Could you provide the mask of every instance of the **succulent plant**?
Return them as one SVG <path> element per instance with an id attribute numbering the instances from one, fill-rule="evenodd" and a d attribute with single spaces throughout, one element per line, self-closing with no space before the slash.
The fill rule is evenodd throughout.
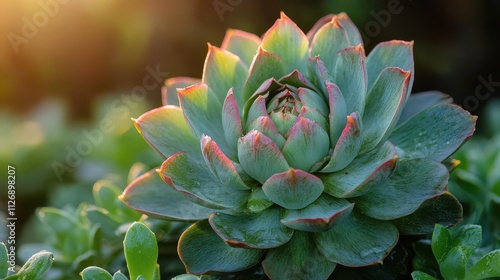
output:
<path id="1" fill-rule="evenodd" d="M 239 30 L 228 30 L 221 47 L 209 46 L 201 80 L 184 77 L 168 79 L 163 90 L 164 106 L 147 112 L 133 122 L 148 143 L 166 159 L 160 168 L 146 173 L 131 183 L 120 197 L 126 204 L 138 211 L 155 217 L 196 222 L 181 235 L 177 251 L 189 274 L 223 273 L 243 270 L 260 263 L 270 279 L 327 279 L 337 265 L 360 267 L 381 263 L 398 241 L 400 234 L 420 234 L 432 232 L 436 223 L 449 227 L 462 219 L 462 208 L 456 198 L 447 191 L 448 168 L 442 163 L 473 134 L 476 118 L 457 106 L 450 104 L 450 98 L 438 91 L 410 95 L 414 75 L 413 42 L 393 41 L 380 43 L 366 56 L 358 30 L 346 14 L 330 15 L 319 20 L 307 34 L 303 33 L 284 13 L 262 38 Z"/>

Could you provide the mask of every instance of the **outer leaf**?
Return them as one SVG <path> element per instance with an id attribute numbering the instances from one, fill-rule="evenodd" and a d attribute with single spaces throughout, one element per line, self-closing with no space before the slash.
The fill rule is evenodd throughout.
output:
<path id="1" fill-rule="evenodd" d="M 210 272 L 227 272 L 243 270 L 250 267 L 259 262 L 264 251 L 244 248 L 234 248 L 227 245 L 212 229 L 207 221 L 203 220 L 196 223 L 189 227 L 180 237 L 178 245 L 178 252 L 181 259 L 185 266 L 188 273 L 198 275 Z"/>
<path id="2" fill-rule="evenodd" d="M 237 102 L 231 89 L 228 93 L 223 105 L 222 112 L 222 123 L 225 139 L 230 147 L 233 151 L 237 151 L 237 147 L 238 139 L 242 136 L 243 132 L 241 117 Z"/>
<path id="3" fill-rule="evenodd" d="M 467 264 L 467 259 L 464 254 L 462 247 L 452 247 L 450 251 L 448 252 L 446 256 L 440 264 L 440 268 L 442 276 L 446 279 L 465 279 L 465 271 Z"/>
<path id="4" fill-rule="evenodd" d="M 342 27 L 345 29 L 349 38 L 350 44 L 352 46 L 356 46 L 362 44 L 363 44 L 362 38 L 356 26 L 347 15 L 347 14 L 342 12 L 337 15 L 337 18 Z"/>
<path id="5" fill-rule="evenodd" d="M 203 72 L 202 82 L 207 84 L 217 97 L 221 105 L 223 103 L 227 93 L 232 87 L 237 96 L 241 96 L 242 89 L 247 75 L 248 68 L 243 64 L 238 56 L 226 50 L 215 47 L 209 44 L 209 48 L 204 67 Z"/>
<path id="6" fill-rule="evenodd" d="M 265 273 L 272 279 L 327 279 L 335 268 L 336 264 L 326 259 L 316 248 L 312 236 L 307 233 L 296 231 L 290 241 L 286 244 L 280 247 L 270 250 L 262 263 Z"/>
<path id="7" fill-rule="evenodd" d="M 411 275 L 413 280 L 435 280 L 437 279 L 428 274 L 424 272 L 420 271 L 415 271 L 411 273 Z"/>
<path id="8" fill-rule="evenodd" d="M 189 199 L 201 205 L 216 209 L 234 208 L 244 204 L 249 194 L 248 190 L 242 190 L 242 186 L 238 186 L 232 185 L 230 181 L 220 182 L 205 165 L 200 165 L 192 159 L 185 153 L 178 153 L 166 160 L 158 171 L 164 181 L 173 188 L 182 193 Z M 220 176 L 229 176 L 228 174 L 224 175 Z"/>
<path id="9" fill-rule="evenodd" d="M 272 53 L 276 54 L 283 59 L 285 65 L 285 69 L 287 73 L 291 72 L 296 69 L 305 74 L 307 68 L 306 61 L 309 47 L 309 43 L 305 35 L 296 24 L 292 21 L 282 12 L 281 17 L 264 35 L 262 41 L 262 48 Z"/>
<path id="10" fill-rule="evenodd" d="M 123 193 L 119 198 L 127 205 L 135 210 L 152 217 L 179 220 L 194 221 L 202 219 L 206 219 L 213 210 L 196 204 L 187 199 L 179 192 L 167 186 L 153 169 L 147 173 L 141 176 L 129 184 Z"/>
<path id="11" fill-rule="evenodd" d="M 335 67 L 338 57 L 338 53 L 342 50 L 350 46 L 349 40 L 346 32 L 342 26 L 339 23 L 336 16 L 334 16 L 331 21 L 323 25 L 316 33 L 311 43 L 311 48 L 310 55 L 313 57 L 319 55 L 319 58 L 324 62 L 326 67 L 332 75 L 332 76 L 336 76 Z"/>
<path id="12" fill-rule="evenodd" d="M 397 227 L 401 234 L 417 235 L 422 234 L 427 234 L 433 231 L 435 224 L 440 224 L 447 227 L 454 225 L 462 220 L 462 207 L 459 201 L 449 192 L 445 192 L 444 194 L 432 200 L 427 201 L 415 212 L 409 215 L 392 221 Z"/>
<path id="13" fill-rule="evenodd" d="M 365 53 L 362 45 L 358 45 L 356 46 L 345 49 L 338 54 L 338 59 L 336 63 L 333 78 L 334 83 L 341 89 L 344 94 L 344 97 L 346 101 L 347 113 L 358 112 L 362 117 L 364 112 L 366 93 L 367 95 L 367 75 L 365 63 Z"/>
<path id="14" fill-rule="evenodd" d="M 500 262 L 500 250 L 495 250 L 490 252 L 484 256 L 468 271 L 467 270 L 466 279 L 476 280 L 496 277 L 500 277 L 500 265 L 498 265 Z"/>
<path id="15" fill-rule="evenodd" d="M 450 104 L 454 101 L 450 96 L 438 91 L 426 91 L 428 92 L 413 93 L 410 95 L 401 114 L 398 124 L 398 126 L 402 124 L 412 117 L 428 107 L 434 106 L 440 104 Z"/>
<path id="16" fill-rule="evenodd" d="M 297 210 L 287 210 L 281 221 L 283 224 L 291 228 L 302 231 L 315 232 L 322 232 L 331 228 L 335 225 L 343 221 L 351 212 L 354 206 L 354 204 L 343 199 L 339 199 L 326 195 L 322 195 L 314 202 L 305 208 Z"/>
<path id="17" fill-rule="evenodd" d="M 403 151 L 402 157 L 413 158 L 430 158 L 441 162 L 455 152 L 473 133 L 475 129 L 475 122 L 477 118 L 466 111 L 457 106 L 449 104 L 441 104 L 429 108 L 417 114 L 395 130 L 390 137 L 390 141 Z"/>
<path id="18" fill-rule="evenodd" d="M 164 106 L 169 105 L 179 106 L 179 101 L 177 93 L 177 89 L 184 88 L 196 84 L 201 83 L 201 79 L 194 78 L 188 77 L 173 77 L 175 78 L 170 78 L 165 81 L 165 85 L 161 89 L 162 99 L 162 103 Z"/>
<path id="19" fill-rule="evenodd" d="M 6 277 L 8 273 L 9 266 L 8 259 L 8 254 L 6 246 L 3 242 L 0 242 L 0 278 L 2 279 Z"/>
<path id="20" fill-rule="evenodd" d="M 319 19 L 307 33 L 306 35 L 309 41 L 312 41 L 314 37 L 320 28 L 332 21 L 333 17 L 337 17 L 336 16 L 335 14 L 329 14 Z"/>
<path id="21" fill-rule="evenodd" d="M 396 151 L 393 145 L 387 141 L 383 145 L 376 149 L 353 160 L 351 164 L 341 171 L 329 174 L 323 174 L 319 175 L 325 185 L 325 192 L 336 197 L 353 197 L 361 195 L 369 191 L 370 188 L 385 180 L 390 174 L 396 163 L 397 158 Z"/>
<path id="22" fill-rule="evenodd" d="M 405 103 L 407 94 L 406 90 L 409 80 L 410 72 L 403 71 L 399 68 L 392 67 L 384 69 L 369 92 L 366 102 L 366 106 L 363 118 L 364 129 L 363 134 L 363 142 L 360 153 L 364 153 L 371 150 L 388 137 L 391 130 L 397 122 Z"/>
<path id="23" fill-rule="evenodd" d="M 263 184 L 262 188 L 267 197 L 275 203 L 287 209 L 300 209 L 305 207 L 317 199 L 322 193 L 324 188 L 323 184 L 319 178 L 313 175 L 303 171 L 290 168 L 291 170 L 276 174 L 271 177 Z"/>
<path id="24" fill-rule="evenodd" d="M 119 271 L 118 271 L 114 273 L 113 276 L 112 280 L 128 280 L 128 279 L 124 274 Z M 159 278 L 153 278 L 153 280 L 159 280 Z"/>
<path id="25" fill-rule="evenodd" d="M 362 132 L 361 120 L 359 115 L 356 111 L 347 116 L 347 121 L 346 126 L 342 132 L 339 139 L 336 144 L 332 155 L 328 164 L 320 172 L 333 172 L 338 171 L 344 168 L 351 163 L 358 153 L 361 146 L 362 136 L 361 132 Z"/>
<path id="26" fill-rule="evenodd" d="M 435 257 L 439 263 L 443 262 L 447 254 L 450 250 L 452 246 L 452 242 L 453 240 L 451 235 L 449 231 L 443 226 L 439 224 L 436 224 L 432 236 L 432 250 Z"/>
<path id="27" fill-rule="evenodd" d="M 220 48 L 227 50 L 236 55 L 248 66 L 250 65 L 257 50 L 261 42 L 260 38 L 254 34 L 239 30 L 232 29 L 228 29 Z"/>
<path id="28" fill-rule="evenodd" d="M 131 279 L 136 279 L 139 275 L 147 279 L 152 279 L 156 269 L 158 254 L 158 248 L 155 234 L 145 225 L 139 222 L 134 222 L 127 231 L 123 243 L 125 256 L 129 273 Z"/>
<path id="29" fill-rule="evenodd" d="M 291 129 L 290 134 L 283 147 L 282 151 L 284 156 L 290 165 L 292 167 L 306 171 L 310 171 L 311 167 L 327 155 L 329 148 L 329 137 L 327 133 L 320 125 L 305 118 L 299 117 Z"/>
<path id="30" fill-rule="evenodd" d="M 336 143 L 341 135 L 344 128 L 346 124 L 346 116 L 348 115 L 347 110 L 347 106 L 345 100 L 341 91 L 336 84 L 326 82 L 326 88 L 328 93 L 328 97 L 330 112 L 329 118 L 330 120 L 330 144 L 333 149 Z"/>
<path id="31" fill-rule="evenodd" d="M 382 220 L 390 220 L 402 217 L 410 214 L 414 212 L 421 206 L 423 202 L 443 194 L 447 185 L 449 176 L 447 168 L 443 165 L 432 160 L 427 159 L 399 160 L 394 170 L 388 178 L 388 179 L 374 187 L 367 193 L 353 199 L 357 206 L 365 215 Z"/>
<path id="32" fill-rule="evenodd" d="M 235 216 L 222 213 L 213 213 L 209 218 L 210 224 L 216 233 L 229 245 L 235 247 L 243 247 L 259 249 L 264 249 L 277 247 L 282 245 L 289 241 L 293 234 L 293 230 L 285 226 L 279 222 L 281 212 L 279 208 L 273 207 L 266 210 L 258 214 L 246 214 Z"/>
<path id="33" fill-rule="evenodd" d="M 234 152 L 227 143 L 224 134 L 224 130 L 222 124 L 221 114 L 222 110 L 222 101 L 219 102 L 213 93 L 209 91 L 206 84 L 199 84 L 178 91 L 182 111 L 186 120 L 197 139 L 200 139 L 203 134 L 209 136 L 217 142 L 219 146 L 226 155 L 231 158 L 236 158 L 235 150 Z"/>
<path id="34" fill-rule="evenodd" d="M 51 267 L 54 260 L 54 257 L 52 253 L 43 251 L 37 253 L 30 257 L 17 273 L 6 278 L 4 280 L 17 279 L 21 279 L 40 280 Z"/>
<path id="35" fill-rule="evenodd" d="M 186 151 L 193 157 L 200 160 L 202 159 L 199 150 L 199 142 L 190 130 L 185 120 L 182 112 L 180 108 L 175 106 L 164 106 L 147 112 L 134 121 L 135 126 L 150 146 L 165 158 L 167 158 L 180 151 Z"/>
<path id="36" fill-rule="evenodd" d="M 274 174 L 286 171 L 289 167 L 284 156 L 273 141 L 258 131 L 253 130 L 239 140 L 238 145 L 238 157 L 241 165 L 246 173 L 261 183 L 263 183 Z"/>
<path id="37" fill-rule="evenodd" d="M 94 266 L 90 266 L 86 268 L 79 274 L 81 275 L 83 280 L 113 280 L 113 277 L 109 272 L 102 268 Z"/>
<path id="38" fill-rule="evenodd" d="M 396 40 L 379 43 L 370 53 L 367 58 L 366 65 L 367 63 L 368 85 L 369 90 L 375 83 L 379 76 L 386 67 L 398 67 L 405 71 L 409 71 L 411 75 L 409 80 L 405 87 L 406 92 L 410 93 L 413 82 L 414 76 L 413 47 L 413 41 L 409 42 Z"/>
<path id="39" fill-rule="evenodd" d="M 347 266 L 352 267 L 366 266 L 378 263 L 382 263 L 382 261 L 396 244 L 398 239 L 398 231 L 390 222 L 378 221 L 353 212 L 349 217 L 328 231 L 315 234 L 315 238 L 318 249 L 331 261 Z"/>

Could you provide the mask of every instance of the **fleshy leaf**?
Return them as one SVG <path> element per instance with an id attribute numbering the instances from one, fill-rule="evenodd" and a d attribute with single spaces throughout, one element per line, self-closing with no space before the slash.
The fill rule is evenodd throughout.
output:
<path id="1" fill-rule="evenodd" d="M 362 44 L 363 44 L 362 37 L 357 27 L 356 26 L 347 15 L 347 14 L 342 12 L 337 15 L 337 18 L 340 24 L 344 29 L 346 31 L 349 38 L 350 44 L 352 46 L 356 46 Z"/>
<path id="2" fill-rule="evenodd" d="M 301 170 L 290 168 L 290 170 L 276 174 L 271 177 L 263 184 L 262 188 L 267 197 L 275 203 L 287 209 L 300 209 L 305 207 L 317 199 L 322 193 L 324 188 L 323 184 L 319 178 Z"/>
<path id="3" fill-rule="evenodd" d="M 9 258 L 7 249 L 6 245 L 2 242 L 0 242 L 0 278 L 2 279 L 6 277 L 10 266 L 8 258 Z"/>
<path id="4" fill-rule="evenodd" d="M 252 192 L 249 199 L 248 200 L 247 206 L 248 210 L 252 213 L 260 213 L 274 204 L 265 194 L 261 187 L 260 186 L 258 187 L 252 188 Z"/>
<path id="5" fill-rule="evenodd" d="M 313 26 L 307 33 L 306 35 L 309 41 L 312 41 L 315 35 L 321 27 L 322 27 L 332 21 L 333 17 L 334 17 L 338 16 L 334 14 L 331 14 L 324 16 L 317 21 Z"/>
<path id="6" fill-rule="evenodd" d="M 318 250 L 311 235 L 307 233 L 296 231 L 290 241 L 286 244 L 278 248 L 270 249 L 262 263 L 263 268 L 267 276 L 273 279 L 327 279 L 335 268 L 336 264 L 326 259 Z"/>
<path id="7" fill-rule="evenodd" d="M 296 122 L 297 120 L 297 116 L 291 113 L 281 111 L 279 112 L 273 112 L 269 115 L 272 121 L 273 121 L 281 135 L 282 135 L 287 138 L 289 136 L 291 129 Z"/>
<path id="8" fill-rule="evenodd" d="M 184 88 L 196 84 L 201 83 L 201 79 L 194 78 L 188 77 L 173 77 L 175 78 L 170 78 L 165 81 L 164 85 L 161 89 L 162 99 L 162 103 L 164 106 L 168 105 L 172 105 L 179 106 L 179 101 L 177 93 L 177 89 Z"/>
<path id="9" fill-rule="evenodd" d="M 240 106 L 254 94 L 265 81 L 271 78 L 279 79 L 286 74 L 285 66 L 282 58 L 273 53 L 271 53 L 266 50 L 259 48 L 257 54 L 254 58 L 250 68 L 248 76 L 244 86 L 243 93 L 240 100 L 238 100 Z"/>
<path id="10" fill-rule="evenodd" d="M 396 124 L 398 120 L 405 103 L 407 94 L 406 90 L 409 79 L 410 73 L 403 71 L 399 68 L 392 67 L 384 69 L 369 92 L 366 102 L 366 106 L 363 118 L 364 131 L 363 132 L 363 142 L 360 153 L 364 153 L 371 150 L 388 137 L 392 129 Z"/>
<path id="11" fill-rule="evenodd" d="M 265 95 L 260 95 L 256 97 L 249 108 L 246 118 L 246 131 L 249 131 L 248 125 L 257 118 L 262 117 L 268 116 L 268 114 L 266 106 L 266 99 L 268 95 L 267 94 Z"/>
<path id="12" fill-rule="evenodd" d="M 465 279 L 465 271 L 467 264 L 467 259 L 461 247 L 452 247 L 450 251 L 448 252 L 446 257 L 440 265 L 439 265 L 441 273 L 444 279 Z"/>
<path id="13" fill-rule="evenodd" d="M 54 256 L 52 253 L 45 251 L 40 251 L 30 257 L 22 267 L 14 274 L 3 279 L 6 280 L 26 280 L 30 279 L 37 280 L 43 279 L 42 278 L 51 267 L 54 261 Z"/>
<path id="14" fill-rule="evenodd" d="M 328 102 L 327 104 L 321 95 L 320 95 L 316 92 L 306 88 L 298 88 L 297 92 L 301 102 L 303 106 L 314 108 L 324 116 L 327 117 L 329 114 L 329 109 Z"/>
<path id="15" fill-rule="evenodd" d="M 299 27 L 282 12 L 281 14 L 281 18 L 277 20 L 273 26 L 264 34 L 262 41 L 262 48 L 281 57 L 285 65 L 285 72 L 289 73 L 296 69 L 305 74 L 307 70 L 306 60 L 308 55 L 309 43 L 306 36 Z"/>
<path id="16" fill-rule="evenodd" d="M 261 183 L 263 183 L 274 174 L 286 171 L 290 168 L 285 158 L 274 142 L 270 138 L 257 131 L 253 130 L 239 140 L 238 145 L 238 157 L 241 165 L 246 173 Z"/>
<path id="17" fill-rule="evenodd" d="M 236 55 L 249 67 L 253 59 L 253 57 L 256 53 L 259 46 L 261 42 L 260 38 L 254 34 L 239 30 L 231 29 L 227 29 L 224 39 L 220 47 L 227 50 Z"/>
<path id="18" fill-rule="evenodd" d="M 94 266 L 89 266 L 84 269 L 80 274 L 82 278 L 82 280 L 92 280 L 96 279 L 101 280 L 113 280 L 113 277 L 109 272 L 102 268 Z"/>
<path id="19" fill-rule="evenodd" d="M 420 271 L 413 271 L 411 274 L 412 279 L 415 280 L 437 280 L 434 277 L 424 272 Z"/>
<path id="20" fill-rule="evenodd" d="M 444 193 L 447 185 L 449 176 L 447 168 L 440 163 L 429 159 L 413 159 L 411 160 L 400 160 L 387 180 L 371 188 L 369 192 L 352 200 L 363 213 L 364 215 L 381 220 L 390 220 L 402 217 L 410 214 L 416 211 L 424 201 L 431 199 Z"/>
<path id="21" fill-rule="evenodd" d="M 365 62 L 365 53 L 362 45 L 359 45 L 345 49 L 339 53 L 337 62 L 336 63 L 333 77 L 333 81 L 341 90 L 345 99 L 347 108 L 347 113 L 358 112 L 362 117 L 364 112 L 366 93 L 367 95 L 367 76 Z"/>
<path id="22" fill-rule="evenodd" d="M 343 221 L 351 212 L 354 206 L 355 205 L 344 199 L 339 199 L 326 195 L 322 195 L 314 202 L 303 209 L 295 210 L 287 210 L 281 221 L 285 225 L 289 227 L 300 231 L 317 232 L 322 232 L 331 228 L 335 225 Z"/>
<path id="23" fill-rule="evenodd" d="M 453 103 L 453 99 L 450 96 L 438 91 L 426 91 L 428 92 L 412 93 L 409 97 L 402 112 L 397 126 L 402 124 L 415 115 L 427 108 L 435 105 L 442 104 L 449 104 Z"/>
<path id="24" fill-rule="evenodd" d="M 337 141 L 341 135 L 344 128 L 346 124 L 346 116 L 350 113 L 347 113 L 347 106 L 345 100 L 341 91 L 337 85 L 327 82 L 326 85 L 328 96 L 330 112 L 330 144 L 333 149 Z"/>
<path id="25" fill-rule="evenodd" d="M 326 85 L 327 82 L 333 83 L 333 80 L 325 66 L 322 60 L 317 56 L 308 59 L 308 64 L 310 71 L 310 76 L 309 74 L 310 81 L 316 86 L 326 101 L 329 99 L 329 95 Z"/>
<path id="26" fill-rule="evenodd" d="M 134 121 L 135 126 L 150 146 L 166 159 L 172 155 L 180 151 L 185 151 L 190 154 L 193 158 L 200 160 L 202 159 L 199 147 L 199 142 L 190 130 L 188 125 L 185 120 L 182 112 L 180 108 L 176 106 L 163 106 L 147 112 Z"/>
<path id="27" fill-rule="evenodd" d="M 449 231 L 443 226 L 439 224 L 436 224 L 432 236 L 432 250 L 435 257 L 438 262 L 442 262 L 445 258 L 446 254 L 450 251 L 452 244 L 452 237 Z"/>
<path id="28" fill-rule="evenodd" d="M 260 259 L 264 252 L 263 250 L 250 249 L 246 248 L 235 248 L 228 245 L 214 232 L 207 220 L 203 220 L 196 223 L 189 227 L 180 237 L 178 245 L 178 251 L 180 259 L 184 264 L 188 273 L 199 275 L 211 272 L 229 272 L 242 270 L 250 267 L 259 262 Z"/>
<path id="29" fill-rule="evenodd" d="M 362 134 L 361 120 L 359 115 L 356 111 L 347 116 L 347 121 L 346 126 L 343 131 L 335 146 L 333 153 L 328 164 L 320 171 L 327 173 L 338 171 L 344 168 L 351 163 L 358 153 L 361 146 Z"/>
<path id="30" fill-rule="evenodd" d="M 176 154 L 165 161 L 162 165 L 158 172 L 164 181 L 174 189 L 184 194 L 186 197 L 194 202 L 204 206 L 216 209 L 234 208 L 244 204 L 250 192 L 246 190 L 242 190 L 242 186 L 235 186 L 229 181 L 223 182 L 216 178 L 206 166 L 196 162 L 185 153 L 180 152 Z M 232 177 L 228 175 L 228 178 Z"/>
<path id="31" fill-rule="evenodd" d="M 369 53 L 366 63 L 368 78 L 368 89 L 370 89 L 375 83 L 379 76 L 386 67 L 397 67 L 410 72 L 410 78 L 408 82 L 405 86 L 406 92 L 410 93 L 413 82 L 415 70 L 414 71 L 413 50 L 413 41 L 409 42 L 398 40 L 389 41 L 380 43 Z"/>
<path id="32" fill-rule="evenodd" d="M 198 139 L 203 135 L 209 136 L 216 141 L 223 152 L 230 158 L 237 158 L 235 153 L 226 142 L 224 131 L 222 124 L 222 101 L 219 103 L 216 96 L 208 88 L 206 84 L 198 84 L 178 91 L 181 107 L 185 118 L 188 124 Z"/>
<path id="33" fill-rule="evenodd" d="M 320 125 L 305 118 L 299 117 L 291 129 L 288 138 L 285 143 L 282 150 L 284 156 L 287 160 L 290 166 L 299 169 L 306 171 L 309 171 L 313 165 L 327 155 L 329 148 L 329 138 L 327 133 Z"/>
<path id="34" fill-rule="evenodd" d="M 477 263 L 473 265 L 467 273 L 465 279 L 477 280 L 496 277 L 500 277 L 500 265 L 498 265 L 500 262 L 500 250 L 496 250 L 492 251 L 487 254 L 480 259 Z"/>
<path id="35" fill-rule="evenodd" d="M 351 164 L 341 171 L 329 174 L 319 175 L 325 185 L 325 192 L 336 197 L 353 197 L 361 195 L 369 191 L 373 186 L 387 178 L 396 164 L 397 157 L 395 147 L 388 141 L 377 149 L 354 159 Z"/>
<path id="36" fill-rule="evenodd" d="M 221 105 L 224 101 L 226 95 L 230 88 L 233 88 L 236 96 L 241 96 L 241 94 L 248 70 L 247 66 L 243 64 L 238 56 L 226 50 L 209 45 L 209 50 L 205 62 L 203 73 L 202 82 L 206 84 L 219 100 Z"/>
<path id="37" fill-rule="evenodd" d="M 293 234 L 293 230 L 279 222 L 281 212 L 278 207 L 272 207 L 258 214 L 244 214 L 237 216 L 230 215 L 222 213 L 213 213 L 209 218 L 209 223 L 216 233 L 229 245 L 235 247 L 242 247 L 260 249 L 265 249 L 277 247 L 282 245 L 289 241 Z"/>
<path id="38" fill-rule="evenodd" d="M 232 150 L 237 151 L 237 144 L 238 140 L 242 135 L 242 124 L 241 117 L 237 102 L 234 96 L 232 89 L 230 89 L 226 98 L 223 105 L 222 112 L 222 123 L 225 139 Z"/>
<path id="39" fill-rule="evenodd" d="M 124 252 L 127 264 L 128 271 L 131 279 L 137 279 L 138 276 L 142 276 L 146 279 L 152 279 L 156 269 L 158 254 L 158 247 L 155 235 L 146 225 L 135 221 L 128 229 L 123 242 Z"/>
<path id="40" fill-rule="evenodd" d="M 185 198 L 182 194 L 167 186 L 153 169 L 139 177 L 129 184 L 123 193 L 119 198 L 127 205 L 135 210 L 152 217 L 166 219 L 193 221 L 207 218 L 213 210 L 196 204 Z"/>
<path id="41" fill-rule="evenodd" d="M 245 184 L 239 175 L 237 169 L 228 157 L 222 153 L 217 144 L 210 137 L 206 136 L 202 136 L 201 143 L 201 147 L 205 162 L 212 173 L 222 184 L 226 186 L 230 185 L 233 189 L 238 190 L 249 190 L 249 187 L 245 185 Z"/>
<path id="42" fill-rule="evenodd" d="M 389 222 L 375 220 L 353 212 L 344 221 L 336 225 L 328 231 L 315 234 L 315 240 L 318 248 L 330 261 L 351 267 L 358 267 L 381 263 L 398 241 L 398 231 L 396 227 Z"/>
<path id="43" fill-rule="evenodd" d="M 392 221 L 394 225 L 396 225 L 401 234 L 415 235 L 431 233 L 433 230 L 436 223 L 448 227 L 456 224 L 462 220 L 462 207 L 459 201 L 449 192 L 448 191 L 434 199 L 426 201 L 417 211 L 409 215 Z"/>
<path id="44" fill-rule="evenodd" d="M 441 104 L 429 108 L 417 114 L 395 130 L 390 137 L 390 141 L 403 151 L 402 157 L 409 158 L 430 158 L 439 161 L 443 161 L 457 150 L 467 139 L 471 137 L 475 129 L 475 122 L 477 117 L 469 115 L 470 113 L 455 105 L 447 104 Z"/>
<path id="45" fill-rule="evenodd" d="M 322 26 L 316 33 L 311 43 L 311 48 L 310 55 L 313 57 L 319 55 L 319 57 L 324 63 L 326 67 L 334 78 L 335 74 L 336 76 L 335 67 L 336 63 L 339 56 L 338 53 L 342 50 L 350 46 L 349 40 L 347 34 L 344 29 L 339 23 L 336 16 L 334 16 L 331 21 Z"/>
<path id="46" fill-rule="evenodd" d="M 247 130 L 256 130 L 262 133 L 266 136 L 270 138 L 277 146 L 280 150 L 282 148 L 285 142 L 285 138 L 279 133 L 273 121 L 267 116 L 262 116 L 255 119 L 247 125 Z"/>

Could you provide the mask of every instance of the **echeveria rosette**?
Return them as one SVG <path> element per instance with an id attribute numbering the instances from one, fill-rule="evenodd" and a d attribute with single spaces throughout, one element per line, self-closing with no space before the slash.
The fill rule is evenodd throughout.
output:
<path id="1" fill-rule="evenodd" d="M 189 274 L 240 271 L 261 262 L 265 273 L 271 278 L 290 279 L 293 272 L 302 278 L 327 279 L 337 264 L 358 267 L 381 263 L 397 242 L 400 234 L 419 234 L 432 232 L 435 222 L 450 226 L 461 220 L 462 210 L 460 204 L 447 190 L 448 170 L 442 163 L 473 134 L 476 118 L 452 103 L 448 97 L 438 92 L 428 92 L 410 96 L 414 73 L 412 42 L 394 41 L 380 43 L 366 56 L 358 30 L 345 14 L 331 15 L 321 19 L 306 36 L 289 18 L 283 15 L 261 38 L 243 31 L 228 30 L 221 48 L 210 45 L 201 80 L 182 77 L 167 80 L 163 93 L 164 106 L 145 113 L 134 122 L 142 135 L 166 160 L 158 170 L 147 173 L 129 185 L 122 197 L 127 204 L 140 212 L 157 217 L 196 222 L 183 233 L 177 250 Z M 316 265 L 302 265 L 304 259 L 311 259 Z"/>

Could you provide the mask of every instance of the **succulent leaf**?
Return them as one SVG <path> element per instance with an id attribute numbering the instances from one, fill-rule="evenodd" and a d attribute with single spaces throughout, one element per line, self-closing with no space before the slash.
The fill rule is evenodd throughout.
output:
<path id="1" fill-rule="evenodd" d="M 241 270 L 250 267 L 259 262 L 260 259 L 264 252 L 263 250 L 250 249 L 246 248 L 235 248 L 228 245 L 213 231 L 207 220 L 203 220 L 196 223 L 189 227 L 180 237 L 178 245 L 178 252 L 181 259 L 185 266 L 188 273 L 198 275 L 204 274 L 208 272 L 228 272 Z"/>
<path id="2" fill-rule="evenodd" d="M 427 108 L 433 106 L 441 104 L 450 104 L 454 101 L 450 96 L 438 91 L 425 91 L 427 92 L 414 93 L 410 95 L 402 112 L 397 126 L 402 124 L 415 115 Z"/>
<path id="3" fill-rule="evenodd" d="M 261 43 L 261 39 L 254 34 L 250 33 L 240 30 L 232 29 L 228 29 L 221 45 L 221 49 L 227 50 L 239 57 L 246 66 L 249 67 L 258 48 Z"/>
<path id="4" fill-rule="evenodd" d="M 240 111 L 232 89 L 230 89 L 226 98 L 223 105 L 222 112 L 222 125 L 224 133 L 225 139 L 231 149 L 237 153 L 237 145 L 239 137 L 243 136 L 243 131 Z"/>
<path id="5" fill-rule="evenodd" d="M 265 194 L 261 187 L 260 186 L 258 187 L 252 188 L 252 192 L 248 201 L 247 206 L 248 210 L 252 213 L 260 213 L 274 204 Z"/>
<path id="6" fill-rule="evenodd" d="M 179 106 L 179 101 L 177 93 L 177 89 L 184 88 L 201 82 L 201 79 L 188 77 L 173 77 L 175 78 L 170 78 L 165 81 L 164 85 L 161 90 L 162 98 L 162 103 L 164 106 L 169 105 Z"/>
<path id="7" fill-rule="evenodd" d="M 346 117 L 349 113 L 347 111 L 347 106 L 343 94 L 336 84 L 326 82 L 326 88 L 328 93 L 328 97 L 330 112 L 330 117 L 329 115 L 330 123 L 330 144 L 333 149 L 336 143 L 341 135 L 344 128 L 346 124 Z"/>
<path id="8" fill-rule="evenodd" d="M 347 14 L 342 12 L 337 15 L 337 20 L 338 18 L 339 23 L 344 29 L 347 33 L 351 46 L 356 46 L 360 44 L 363 44 L 362 37 L 359 31 L 355 25 L 347 15 Z"/>

